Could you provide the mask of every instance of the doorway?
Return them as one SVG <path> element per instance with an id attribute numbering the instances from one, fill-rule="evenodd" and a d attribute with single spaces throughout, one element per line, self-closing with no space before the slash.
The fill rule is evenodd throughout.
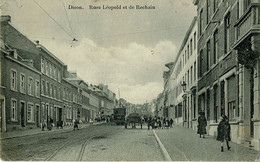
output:
<path id="1" fill-rule="evenodd" d="M 24 113 L 25 109 L 25 102 L 22 102 L 20 103 L 21 107 L 21 117 L 20 115 L 21 119 L 21 126 L 24 127 L 25 127 L 25 120 L 26 122 L 25 117 L 25 111 Z"/>
<path id="2" fill-rule="evenodd" d="M 254 114 L 254 70 L 255 69 L 251 68 L 250 81 L 250 134 L 252 138 L 254 135 L 254 122 L 252 121 Z"/>
<path id="3" fill-rule="evenodd" d="M 40 127 L 40 109 L 39 105 L 36 105 L 36 113 L 35 111 L 36 115 L 36 120 L 35 118 L 36 122 L 36 126 L 39 127 Z"/>

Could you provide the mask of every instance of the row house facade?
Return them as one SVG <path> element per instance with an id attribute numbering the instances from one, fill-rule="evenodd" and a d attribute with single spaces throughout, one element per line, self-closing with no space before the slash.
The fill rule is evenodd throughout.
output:
<path id="1" fill-rule="evenodd" d="M 155 117 L 165 117 L 163 116 L 164 102 L 164 98 L 163 93 L 160 93 L 157 97 L 156 102 L 155 113 Z"/>
<path id="2" fill-rule="evenodd" d="M 197 120 L 196 122 L 198 112 L 197 105 L 196 107 L 197 99 L 196 95 L 197 89 L 197 30 L 197 17 L 194 17 L 190 26 L 185 36 L 180 49 L 176 57 L 174 64 L 171 66 L 166 65 L 169 69 L 167 79 L 167 85 L 164 90 L 167 94 L 165 101 L 168 101 L 166 107 L 168 111 L 169 115 L 168 117 L 174 119 L 176 124 L 179 124 L 187 127 L 196 129 L 197 125 Z M 183 92 L 183 86 L 187 89 Z"/>
<path id="3" fill-rule="evenodd" d="M 36 46 L 39 50 L 39 54 L 35 54 L 35 60 L 39 60 L 40 62 L 40 67 L 39 71 L 41 71 L 41 117 L 42 121 L 46 121 L 50 118 L 54 120 L 55 126 L 58 121 L 64 121 L 64 117 L 63 117 L 65 112 L 63 108 L 63 97 L 64 97 L 62 93 L 63 92 L 62 73 L 64 64 L 49 51 L 43 46 L 38 43 L 37 44 Z"/>
<path id="4" fill-rule="evenodd" d="M 236 51 L 239 65 L 238 75 L 239 83 L 239 105 L 238 105 L 240 112 L 239 120 L 241 121 L 239 124 L 239 129 L 238 142 L 241 143 L 249 139 L 252 143 L 255 149 L 260 150 L 260 40 L 260 0 L 237 0 L 238 16 L 234 26 L 235 30 L 235 41 L 233 47 Z"/>
<path id="5" fill-rule="evenodd" d="M 113 113 L 113 108 L 117 107 L 116 106 L 116 102 L 115 104 L 116 97 L 115 93 L 114 93 L 110 90 L 109 90 L 108 86 L 103 84 L 100 84 L 96 87 L 100 90 L 96 92 L 100 93 L 99 94 L 100 106 L 100 111 L 101 115 L 107 116 L 108 115 L 112 115 Z"/>
<path id="6" fill-rule="evenodd" d="M 259 8 L 260 0 L 218 0 L 214 1 L 206 0 L 195 0 L 193 4 L 197 5 L 198 25 L 198 81 L 198 108 L 206 112 L 206 117 L 208 121 L 208 131 L 210 135 L 217 136 L 217 126 L 220 120 L 220 116 L 224 114 L 228 116 L 231 126 L 231 138 L 233 142 L 240 143 L 249 142 L 255 150 L 260 150 L 260 103 L 259 55 L 260 21 Z"/>
<path id="7" fill-rule="evenodd" d="M 6 44 L 1 47 L 1 131 L 7 131 L 18 130 L 28 128 L 34 128 L 40 125 L 40 72 L 34 68 L 32 60 L 27 60 L 22 58 L 17 51 L 11 48 Z M 11 109 L 6 110 L 5 107 L 9 107 Z"/>
<path id="8" fill-rule="evenodd" d="M 172 97 L 173 97 L 172 93 L 171 88 L 170 88 L 172 84 L 171 80 L 169 80 L 170 75 L 172 67 L 174 66 L 174 62 L 171 62 L 164 65 L 169 69 L 168 71 L 164 71 L 163 75 L 164 81 L 164 90 L 163 92 L 164 102 L 162 110 L 163 110 L 163 116 L 164 118 L 168 118 L 169 116 L 173 115 L 173 107 L 172 109 L 173 105 L 171 104 L 172 102 Z"/>
<path id="9" fill-rule="evenodd" d="M 72 124 L 73 120 L 77 119 L 86 122 L 100 115 L 100 108 L 102 100 L 104 100 L 107 109 L 109 110 L 114 108 L 115 94 L 106 87 L 101 90 L 98 86 L 96 87 L 100 92 L 93 91 L 88 85 L 86 89 L 81 84 L 83 80 L 77 78 L 76 74 L 67 70 L 67 66 L 37 41 L 34 43 L 12 25 L 10 16 L 1 16 L 1 31 L 0 35 L 1 59 L 1 91 L 0 95 L 1 115 L 1 132 L 9 131 L 21 129 L 29 129 L 41 126 L 42 123 L 52 119 L 55 125 L 62 120 L 64 125 Z"/>

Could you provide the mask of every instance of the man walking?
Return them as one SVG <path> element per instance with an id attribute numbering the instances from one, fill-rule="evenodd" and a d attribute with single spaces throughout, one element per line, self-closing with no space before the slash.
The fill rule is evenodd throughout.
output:
<path id="1" fill-rule="evenodd" d="M 230 150 L 231 147 L 229 145 L 229 141 L 231 141 L 230 134 L 230 125 L 228 121 L 228 119 L 226 115 L 222 115 L 222 119 L 218 126 L 217 131 L 218 132 L 217 139 L 219 141 L 221 141 L 221 152 L 225 151 L 224 150 L 223 145 L 224 140 L 226 140 L 227 149 Z"/>

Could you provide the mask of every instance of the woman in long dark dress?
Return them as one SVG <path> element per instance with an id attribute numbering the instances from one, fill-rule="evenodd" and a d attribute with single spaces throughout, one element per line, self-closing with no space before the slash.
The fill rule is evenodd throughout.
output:
<path id="1" fill-rule="evenodd" d="M 218 132 L 217 136 L 217 140 L 220 141 L 221 141 L 221 152 L 225 151 L 224 150 L 223 148 L 223 144 L 224 140 L 226 140 L 227 148 L 229 151 L 231 147 L 229 145 L 229 141 L 231 141 L 230 134 L 230 125 L 228 121 L 228 119 L 226 115 L 222 115 L 222 119 L 218 126 L 217 131 Z"/>
<path id="2" fill-rule="evenodd" d="M 200 139 L 202 134 L 203 138 L 205 138 L 206 131 L 207 121 L 205 115 L 205 113 L 203 112 L 201 112 L 199 117 L 198 120 L 198 127 L 197 134 L 201 135 L 200 136 Z"/>

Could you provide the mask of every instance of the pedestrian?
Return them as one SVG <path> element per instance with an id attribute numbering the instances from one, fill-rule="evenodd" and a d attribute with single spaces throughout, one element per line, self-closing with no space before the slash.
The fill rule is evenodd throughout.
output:
<path id="1" fill-rule="evenodd" d="M 91 118 L 89 122 L 91 124 L 93 124 L 93 120 Z"/>
<path id="2" fill-rule="evenodd" d="M 46 126 L 46 121 L 43 117 L 41 121 L 42 131 L 44 131 L 44 129 Z"/>
<path id="3" fill-rule="evenodd" d="M 170 127 L 172 128 L 173 123 L 173 119 L 171 117 L 170 122 Z"/>
<path id="4" fill-rule="evenodd" d="M 151 117 L 149 117 L 148 120 L 147 124 L 148 128 L 148 131 L 150 129 L 151 121 Z"/>
<path id="5" fill-rule="evenodd" d="M 52 118 L 48 116 L 47 125 L 48 130 L 50 131 L 51 130 L 53 125 L 52 126 L 53 120 Z"/>
<path id="6" fill-rule="evenodd" d="M 203 138 L 205 138 L 206 131 L 207 121 L 205 116 L 205 112 L 200 112 L 200 115 L 198 119 L 198 127 L 197 134 L 201 135 L 200 136 L 200 139 L 202 134 Z"/>
<path id="7" fill-rule="evenodd" d="M 230 125 L 228 121 L 228 119 L 226 115 L 222 115 L 221 118 L 222 118 L 221 121 L 218 126 L 217 131 L 218 135 L 217 133 L 217 140 L 220 141 L 221 141 L 221 152 L 225 151 L 224 150 L 223 145 L 224 140 L 226 140 L 227 149 L 230 150 L 231 147 L 229 145 L 229 141 L 231 141 L 230 134 Z"/>
<path id="8" fill-rule="evenodd" d="M 79 122 L 77 119 L 74 121 L 74 129 L 73 129 L 74 131 L 77 127 L 77 130 L 79 130 L 78 126 Z"/>
<path id="9" fill-rule="evenodd" d="M 157 118 L 158 128 L 161 129 L 161 127 L 162 127 L 160 118 L 159 117 Z"/>
<path id="10" fill-rule="evenodd" d="M 166 120 L 166 128 L 168 129 L 170 126 L 170 122 L 168 118 Z"/>
<path id="11" fill-rule="evenodd" d="M 163 128 L 167 127 L 166 126 L 166 120 L 167 119 L 163 118 Z"/>

